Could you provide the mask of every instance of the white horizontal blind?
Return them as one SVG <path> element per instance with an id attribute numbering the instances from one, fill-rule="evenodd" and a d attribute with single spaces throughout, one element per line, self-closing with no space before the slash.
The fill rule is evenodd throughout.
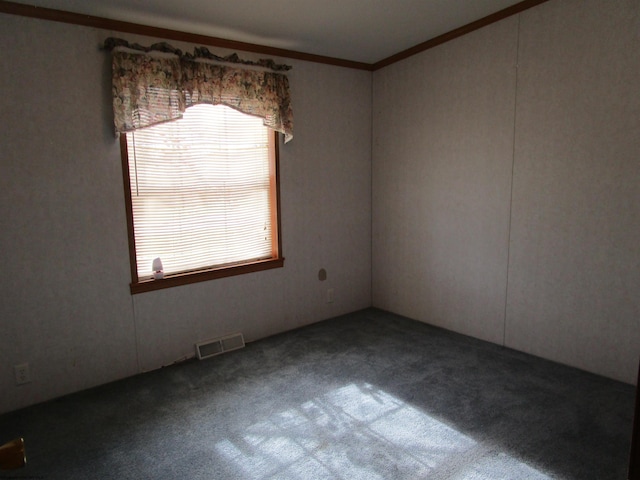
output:
<path id="1" fill-rule="evenodd" d="M 152 259 L 160 257 L 166 274 L 202 269 L 272 257 L 271 199 L 270 190 L 269 129 L 262 124 L 262 120 L 236 111 L 226 106 L 198 105 L 187 109 L 182 119 L 127 133 L 127 142 L 138 276 L 141 280 L 152 276 Z"/>

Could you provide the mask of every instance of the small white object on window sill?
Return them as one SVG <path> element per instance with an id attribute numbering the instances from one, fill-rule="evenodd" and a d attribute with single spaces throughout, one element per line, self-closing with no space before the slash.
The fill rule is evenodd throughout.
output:
<path id="1" fill-rule="evenodd" d="M 154 279 L 162 279 L 164 276 L 163 270 L 163 266 L 160 258 L 159 257 L 154 259 L 152 263 L 152 267 Z"/>

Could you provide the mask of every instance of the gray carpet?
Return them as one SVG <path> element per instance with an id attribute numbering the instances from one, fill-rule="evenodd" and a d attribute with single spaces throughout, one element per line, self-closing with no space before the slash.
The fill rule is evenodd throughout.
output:
<path id="1" fill-rule="evenodd" d="M 246 348 L 204 361 L 191 361 L 0 416 L 0 442 L 22 435 L 27 444 L 28 465 L 22 470 L 0 472 L 0 478 L 81 479 L 461 479 L 470 480 L 521 479 L 544 480 L 550 479 L 601 480 L 626 478 L 634 399 L 634 387 L 373 309 L 368 309 L 249 344 Z"/>

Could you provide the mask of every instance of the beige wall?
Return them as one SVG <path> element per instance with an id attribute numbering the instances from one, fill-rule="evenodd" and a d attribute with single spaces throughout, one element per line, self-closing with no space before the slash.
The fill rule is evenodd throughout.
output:
<path id="1" fill-rule="evenodd" d="M 515 91 L 514 57 L 516 52 L 517 17 L 503 21 L 374 73 L 374 92 L 373 219 L 373 299 L 376 306 L 439 326 L 497 343 L 503 341 L 504 299 L 506 283 L 510 188 L 513 145 L 512 139 Z"/>
<path id="2" fill-rule="evenodd" d="M 506 342 L 511 347 L 632 383 L 636 381 L 640 346 L 640 2 L 636 0 L 550 1 L 522 15 L 521 24 L 515 150 Z"/>
<path id="3" fill-rule="evenodd" d="M 295 120 L 295 139 L 280 149 L 283 251 L 286 259 L 284 268 L 131 296 L 128 287 L 130 273 L 119 145 L 113 134 L 110 106 L 110 56 L 98 47 L 113 32 L 0 14 L 0 42 L 3 46 L 0 82 L 0 126 L 3 138 L 0 160 L 0 246 L 3 274 L 0 278 L 0 412 L 6 411 L 165 365 L 194 354 L 194 342 L 240 330 L 248 341 L 370 306 L 371 150 L 371 73 L 297 61 L 286 61 L 295 67 L 290 74 Z M 14 386 L 13 365 L 29 361 L 33 383 Z M 125 35 L 127 39 L 149 45 L 157 39 Z M 326 268 L 329 279 L 320 283 L 317 275 L 319 268 Z M 328 287 L 335 290 L 334 303 L 325 302 Z"/>
<path id="4" fill-rule="evenodd" d="M 437 325 L 631 383 L 636 381 L 640 336 L 640 160 L 640 93 L 640 3 L 632 0 L 554 0 L 374 73 L 373 226 L 373 305 Z"/>

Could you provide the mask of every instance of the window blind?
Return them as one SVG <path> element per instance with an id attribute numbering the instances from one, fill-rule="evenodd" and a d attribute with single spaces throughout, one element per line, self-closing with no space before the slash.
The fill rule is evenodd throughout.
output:
<path id="1" fill-rule="evenodd" d="M 204 104 L 187 108 L 182 119 L 153 126 L 127 134 L 127 143 L 137 271 L 140 280 L 152 277 L 152 261 L 161 257 L 165 274 L 186 272 L 270 258 L 274 255 L 271 195 L 269 131 L 260 118 L 247 115 L 225 106 Z"/>

